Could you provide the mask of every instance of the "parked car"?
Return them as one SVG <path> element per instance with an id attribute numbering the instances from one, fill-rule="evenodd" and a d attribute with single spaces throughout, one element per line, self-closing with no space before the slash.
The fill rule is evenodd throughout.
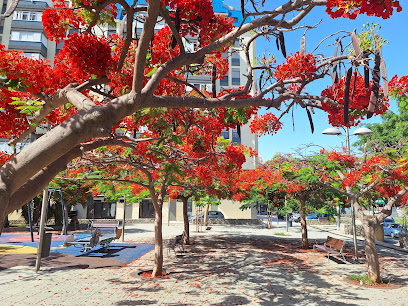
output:
<path id="1" fill-rule="evenodd" d="M 289 217 L 289 221 L 298 222 L 300 222 L 300 213 L 294 212 L 293 211 Z"/>
<path id="2" fill-rule="evenodd" d="M 393 239 L 394 237 L 398 238 L 400 233 L 403 229 L 401 225 L 402 224 L 394 223 L 384 223 L 383 225 L 384 231 L 384 235 L 391 236 Z"/>
<path id="3" fill-rule="evenodd" d="M 327 214 L 316 212 L 317 213 L 313 213 L 306 216 L 306 219 L 313 219 L 324 218 L 328 218 L 328 214 Z"/>
<path id="4" fill-rule="evenodd" d="M 211 219 L 223 219 L 225 218 L 222 212 L 218 211 L 209 211 L 208 214 L 208 218 Z M 195 222 L 197 216 L 195 215 L 194 215 L 190 217 L 190 222 Z M 203 219 L 204 215 L 204 213 L 202 213 L 199 215 L 199 219 Z"/>
<path id="5" fill-rule="evenodd" d="M 388 217 L 384 219 L 383 224 L 383 225 L 393 223 L 395 223 L 395 221 L 392 217 Z"/>

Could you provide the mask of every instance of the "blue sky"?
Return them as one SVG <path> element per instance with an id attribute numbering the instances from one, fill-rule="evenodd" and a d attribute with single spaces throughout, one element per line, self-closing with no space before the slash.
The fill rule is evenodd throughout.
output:
<path id="1" fill-rule="evenodd" d="M 407 40 L 408 22 L 408 4 L 400 2 L 403 8 L 402 13 L 395 13 L 390 19 L 386 20 L 379 18 L 360 16 L 355 20 L 349 20 L 341 18 L 332 19 L 325 13 L 324 8 L 318 8 L 301 21 L 300 25 L 313 25 L 322 20 L 316 28 L 308 31 L 306 38 L 306 52 L 313 50 L 322 39 L 340 30 L 352 31 L 356 28 L 358 33 L 367 22 L 380 24 L 381 30 L 377 33 L 390 42 L 381 49 L 387 65 L 388 79 L 397 74 L 401 76 L 408 74 L 408 61 L 407 56 L 408 44 Z M 263 136 L 259 138 L 259 154 L 265 162 L 278 152 L 283 153 L 294 153 L 295 149 L 308 144 L 316 144 L 315 151 L 319 150 L 318 146 L 322 146 L 328 149 L 345 146 L 345 137 L 322 135 L 322 131 L 330 126 L 325 113 L 317 110 L 313 118 L 315 131 L 312 135 L 306 111 L 298 107 L 294 112 L 294 121 L 295 129 L 293 129 L 291 114 L 285 115 L 283 129 L 273 136 Z M 277 63 L 283 63 L 283 56 L 276 48 L 274 39 L 269 42 L 262 38 L 257 40 L 256 45 L 258 55 L 271 53 L 276 55 Z M 299 50 L 300 39 L 305 30 L 301 29 L 285 35 L 287 54 L 294 53 Z M 318 94 L 330 83 L 331 79 L 327 78 L 315 85 L 306 87 L 308 92 Z M 334 55 L 334 47 L 325 47 L 334 41 L 329 39 L 315 53 L 321 53 L 328 55 Z M 231 5 L 238 9 L 240 8 L 239 1 L 234 0 L 225 1 L 225 4 Z M 374 117 L 361 123 L 372 123 L 381 121 L 379 117 Z M 391 109 L 395 111 L 395 101 L 390 101 Z M 284 1 L 271 1 L 271 3 L 280 3 Z M 353 139 L 359 136 L 351 136 L 351 144 Z M 356 128 L 350 128 L 351 134 Z M 275 116 L 279 113 L 275 111 Z M 313 152 L 310 148 L 308 152 Z"/>

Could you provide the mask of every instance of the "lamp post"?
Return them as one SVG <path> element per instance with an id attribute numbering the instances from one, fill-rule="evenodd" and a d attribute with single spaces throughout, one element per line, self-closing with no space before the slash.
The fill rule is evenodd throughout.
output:
<path id="1" fill-rule="evenodd" d="M 357 242 L 356 231 L 355 214 L 355 210 L 353 205 L 351 205 L 352 211 L 352 230 L 353 234 L 354 252 L 355 261 L 358 262 L 358 253 Z M 337 128 L 332 127 L 327 129 L 322 132 L 322 134 L 329 135 L 335 135 L 339 136 L 343 133 Z M 363 135 L 372 134 L 373 132 L 372 130 L 363 127 L 358 129 L 353 132 L 353 135 Z M 346 143 L 347 153 L 351 156 L 350 137 L 349 133 L 349 129 L 350 128 L 347 127 L 343 128 L 345 130 L 346 138 Z M 340 229 L 340 212 L 338 211 L 339 214 L 337 220 L 337 228 Z"/>

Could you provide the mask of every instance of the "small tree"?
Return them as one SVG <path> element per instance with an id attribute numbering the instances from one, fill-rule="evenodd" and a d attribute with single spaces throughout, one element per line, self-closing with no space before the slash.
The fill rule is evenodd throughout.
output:
<path id="1" fill-rule="evenodd" d="M 406 157 L 406 150 L 401 152 L 391 151 L 365 159 L 360 160 L 349 155 L 336 152 L 327 152 L 322 150 L 320 155 L 310 159 L 310 169 L 316 176 L 318 183 L 327 188 L 330 188 L 347 197 L 349 202 L 354 208 L 359 218 L 363 225 L 365 240 L 365 250 L 368 266 L 368 274 L 370 279 L 377 283 L 381 281 L 380 274 L 379 261 L 375 243 L 375 230 L 391 212 L 392 207 L 399 201 L 406 203 L 408 176 Z M 363 209 L 364 202 L 371 201 L 373 202 L 380 196 L 388 199 L 387 203 L 379 214 L 370 219 L 365 216 Z"/>

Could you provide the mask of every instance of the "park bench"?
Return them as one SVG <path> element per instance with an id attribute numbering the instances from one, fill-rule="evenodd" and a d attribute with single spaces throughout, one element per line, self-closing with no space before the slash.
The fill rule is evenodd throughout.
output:
<path id="1" fill-rule="evenodd" d="M 173 238 L 166 241 L 164 245 L 168 250 L 168 254 L 170 251 L 171 248 L 174 252 L 176 256 L 177 254 L 176 248 L 178 248 L 182 253 L 186 252 L 184 250 L 184 244 L 185 232 L 183 231 L 184 232 L 180 235 L 178 235 Z"/>
<path id="2" fill-rule="evenodd" d="M 328 223 L 328 218 L 326 217 L 319 217 L 318 220 L 319 223 Z"/>
<path id="3" fill-rule="evenodd" d="M 92 236 L 77 240 L 76 241 L 74 235 L 68 236 L 64 242 L 64 246 L 73 246 L 81 248 L 81 252 L 89 252 L 95 247 L 99 245 L 106 249 L 109 248 L 112 241 L 120 238 L 122 233 L 122 228 L 118 228 L 120 221 L 111 220 L 105 221 L 93 221 L 90 226 Z M 101 235 L 101 229 L 110 229 L 115 230 L 115 235 Z"/>
<path id="4" fill-rule="evenodd" d="M 315 252 L 321 250 L 325 252 L 327 252 L 328 259 L 329 261 L 330 254 L 337 254 L 341 255 L 344 261 L 346 261 L 343 252 L 344 244 L 345 244 L 344 240 L 339 239 L 329 236 L 328 236 L 326 241 L 323 245 L 317 244 L 313 245 L 313 250 L 315 255 Z"/>

